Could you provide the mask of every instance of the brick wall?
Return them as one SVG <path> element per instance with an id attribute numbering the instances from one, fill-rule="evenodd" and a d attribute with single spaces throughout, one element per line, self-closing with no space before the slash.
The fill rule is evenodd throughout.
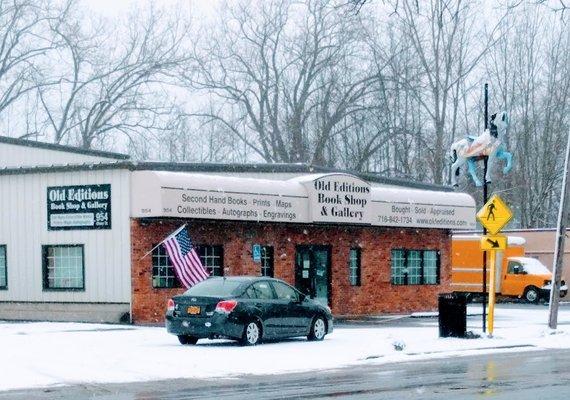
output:
<path id="1" fill-rule="evenodd" d="M 330 245 L 332 249 L 331 271 L 332 309 L 334 315 L 368 315 L 435 310 L 437 306 L 437 293 L 450 291 L 450 257 L 451 242 L 448 230 L 300 225 L 293 225 L 243 222 L 189 221 L 189 232 L 194 244 L 224 245 L 224 275 L 260 275 L 260 265 L 252 260 L 251 250 L 253 244 L 270 245 L 274 247 L 274 276 L 294 285 L 295 277 L 295 246 L 306 244 Z M 144 254 L 184 222 L 167 220 L 142 223 L 136 219 L 131 221 L 132 265 L 132 317 L 135 324 L 162 324 L 167 300 L 174 295 L 182 293 L 184 289 L 152 289 L 152 259 L 150 255 L 140 260 Z M 440 249 L 440 285 L 393 286 L 390 282 L 390 256 L 392 248 L 423 249 Z M 361 287 L 350 286 L 348 278 L 348 256 L 351 247 L 361 247 Z"/>

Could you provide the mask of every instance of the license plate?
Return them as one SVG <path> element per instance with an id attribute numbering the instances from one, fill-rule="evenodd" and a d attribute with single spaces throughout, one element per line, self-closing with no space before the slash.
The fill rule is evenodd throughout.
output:
<path id="1" fill-rule="evenodd" d="M 187 313 L 191 315 L 195 315 L 200 314 L 201 310 L 202 309 L 198 306 L 191 306 L 187 308 Z"/>

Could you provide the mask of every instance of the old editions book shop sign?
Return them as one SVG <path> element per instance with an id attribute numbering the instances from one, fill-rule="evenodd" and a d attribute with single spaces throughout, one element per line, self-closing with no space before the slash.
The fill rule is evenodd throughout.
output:
<path id="1" fill-rule="evenodd" d="M 100 185 L 66 186 L 56 187 L 48 187 L 47 193 L 48 230 L 104 229 L 111 229 L 111 184 L 102 184 Z"/>
<path id="2" fill-rule="evenodd" d="M 369 224 L 369 206 L 371 198 L 371 191 L 368 183 L 347 175 L 332 175 L 314 180 L 308 188 L 311 208 L 311 214 L 314 221 L 319 222 L 339 222 Z"/>

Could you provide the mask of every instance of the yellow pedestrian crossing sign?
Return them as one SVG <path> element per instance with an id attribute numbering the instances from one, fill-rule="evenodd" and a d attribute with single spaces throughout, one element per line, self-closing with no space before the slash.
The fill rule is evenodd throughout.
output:
<path id="1" fill-rule="evenodd" d="M 513 215 L 509 208 L 498 195 L 494 194 L 488 201 L 479 211 L 476 216 L 478 220 L 488 231 L 492 235 L 497 234 L 511 219 Z"/>

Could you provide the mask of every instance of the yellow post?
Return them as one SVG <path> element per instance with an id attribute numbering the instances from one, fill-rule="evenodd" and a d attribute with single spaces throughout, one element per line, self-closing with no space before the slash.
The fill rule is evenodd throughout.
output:
<path id="1" fill-rule="evenodd" d="M 489 337 L 493 337 L 494 319 L 494 313 L 496 285 L 496 267 L 495 263 L 496 257 L 496 250 L 489 250 L 490 277 L 489 298 L 489 306 L 487 322 L 488 327 Z"/>

